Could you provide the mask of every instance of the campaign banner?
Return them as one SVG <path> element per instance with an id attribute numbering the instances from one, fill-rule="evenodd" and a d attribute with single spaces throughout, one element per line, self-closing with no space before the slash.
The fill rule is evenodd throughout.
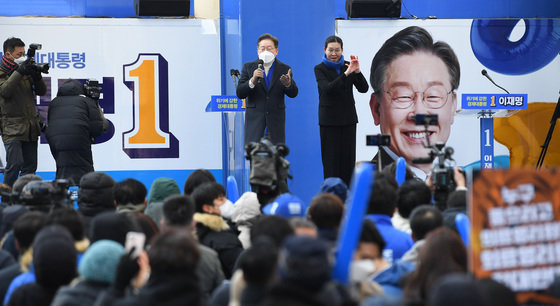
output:
<path id="1" fill-rule="evenodd" d="M 456 55 L 460 65 L 460 80 L 458 88 L 451 95 L 455 94 L 458 114 L 445 114 L 451 131 L 444 143 L 454 149 L 453 159 L 460 166 L 480 164 L 480 144 L 486 140 L 480 138 L 479 112 L 467 110 L 468 107 L 484 107 L 483 103 L 492 104 L 492 96 L 496 96 L 495 107 L 512 108 L 529 108 L 518 112 L 505 110 L 499 111 L 507 116 L 516 116 L 512 121 L 512 127 L 501 124 L 497 125 L 495 132 L 496 138 L 500 137 L 500 142 L 491 139 L 494 144 L 494 155 L 510 159 L 510 149 L 529 148 L 523 154 L 539 156 L 539 145 L 534 146 L 533 140 L 540 144 L 544 141 L 559 89 L 557 77 L 560 66 L 558 54 L 560 50 L 560 21 L 556 19 L 524 19 L 490 20 L 457 19 L 417 20 L 404 19 L 400 20 L 337 20 L 336 35 L 342 38 L 344 44 L 343 54 L 346 59 L 355 54 L 359 59 L 360 69 L 370 85 L 368 93 L 360 93 L 354 89 L 355 106 L 358 115 L 357 134 L 357 160 L 371 160 L 377 152 L 377 147 L 367 146 L 363 140 L 365 136 L 381 133 L 381 127 L 375 123 L 373 118 L 371 78 L 370 70 L 373 58 L 387 40 L 400 31 L 411 26 L 421 27 L 430 33 L 434 43 L 443 42 L 449 45 Z M 391 119 L 394 125 L 385 131 L 414 130 L 413 122 L 396 116 Z M 494 82 L 508 91 L 523 94 L 510 96 L 495 94 L 500 90 L 482 73 L 484 69 Z M 560 165 L 559 151 L 552 149 L 547 160 L 549 164 Z M 469 101 L 471 105 L 462 103 L 461 98 L 472 97 L 471 92 L 487 101 Z M 548 107 L 535 109 L 529 105 L 541 103 Z M 522 158 L 524 164 L 532 164 L 532 158 Z M 423 92 L 427 88 L 413 88 L 414 92 Z M 433 113 L 425 108 L 414 111 Z M 516 154 L 517 159 L 523 155 Z M 404 112 L 399 109 L 395 113 Z M 440 122 L 443 117 L 440 112 Z M 440 124 L 440 129 L 446 126 Z"/>
<path id="2" fill-rule="evenodd" d="M 462 98 L 462 103 L 461 105 L 463 109 L 486 109 L 490 110 L 495 109 L 527 109 L 528 94 L 481 94 L 465 93 L 461 96 Z"/>
<path id="3" fill-rule="evenodd" d="M 211 97 L 210 106 L 209 110 L 213 112 L 228 112 L 245 111 L 242 98 L 241 100 L 236 96 L 224 96 L 212 95 Z"/>
<path id="4" fill-rule="evenodd" d="M 556 276 L 560 274 L 560 172 L 547 169 L 514 169 L 510 170 L 487 170 L 476 173 L 472 186 L 472 197 L 470 202 L 471 230 L 471 261 L 473 274 L 479 278 L 490 277 L 506 285 L 517 293 L 518 303 L 558 304 L 560 301 L 547 296 L 545 292 Z"/>
<path id="5" fill-rule="evenodd" d="M 43 47 L 36 52 L 35 59 L 38 63 L 47 63 L 50 67 L 49 74 L 42 74 L 48 88 L 47 94 L 37 99 L 39 112 L 45 119 L 50 101 L 56 97 L 58 89 L 63 82 L 70 78 L 84 82 L 88 79 L 97 79 L 102 89 L 99 102 L 112 127 L 110 132 L 98 138 L 92 148 L 95 170 L 108 172 L 117 177 L 138 177 L 154 171 L 147 176 L 169 176 L 175 178 L 181 187 L 189 171 L 204 168 L 220 172 L 222 163 L 221 116 L 205 112 L 210 93 L 220 91 L 220 48 L 218 24 L 216 20 L 194 19 L 58 18 L 0 17 L 0 38 L 19 37 L 26 43 L 26 49 L 32 43 L 39 43 Z M 54 173 L 56 167 L 44 135 L 39 144 L 38 172 L 42 174 Z M 5 161 L 3 147 L 0 156 Z"/>

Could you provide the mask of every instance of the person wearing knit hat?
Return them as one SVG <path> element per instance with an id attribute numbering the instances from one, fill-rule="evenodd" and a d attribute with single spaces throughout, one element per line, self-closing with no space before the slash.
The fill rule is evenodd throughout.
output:
<path id="1" fill-rule="evenodd" d="M 117 269 L 115 283 L 97 298 L 95 305 L 126 305 L 145 306 L 157 305 L 161 306 L 190 305 L 202 305 L 199 283 L 196 274 L 196 266 L 200 258 L 196 240 L 190 232 L 180 228 L 175 228 L 164 232 L 155 237 L 148 252 L 151 271 L 148 281 L 143 287 L 139 289 L 138 294 L 122 297 L 139 268 L 141 258 L 135 260 L 128 255 L 121 257 Z"/>
<path id="2" fill-rule="evenodd" d="M 76 252 L 73 239 L 67 229 L 59 225 L 51 225 L 42 229 L 35 238 L 33 244 L 33 265 L 36 278 L 36 282 L 23 285 L 15 290 L 9 299 L 7 305 L 33 305 L 38 306 L 50 304 L 56 292 L 60 286 L 67 284 L 76 276 Z"/>
<path id="3" fill-rule="evenodd" d="M 292 236 L 287 238 L 279 254 L 278 267 L 278 273 L 280 280 L 277 284 L 273 285 L 264 301 L 262 305 L 270 306 L 275 305 L 322 305 L 322 301 L 319 295 L 320 290 L 329 282 L 331 267 L 328 254 L 329 250 L 327 244 L 321 240 L 305 236 Z"/>
<path id="4" fill-rule="evenodd" d="M 0 128 L 6 153 L 6 163 L 3 182 L 11 187 L 21 173 L 22 175 L 35 173 L 37 168 L 37 156 L 38 140 L 44 122 L 37 110 L 36 100 L 37 96 L 44 96 L 47 92 L 47 87 L 40 71 L 33 66 L 31 61 L 25 57 L 25 43 L 19 38 L 12 37 L 3 42 L 3 56 L 0 62 L 0 118 L 1 116 Z"/>
<path id="5" fill-rule="evenodd" d="M 163 212 L 162 211 L 163 201 L 169 196 L 181 193 L 180 189 L 176 181 L 171 178 L 162 177 L 157 179 L 152 183 L 147 201 L 147 206 L 144 213 L 151 218 L 155 222 L 158 227 L 160 227 Z"/>
<path id="6" fill-rule="evenodd" d="M 336 177 L 327 177 L 323 182 L 320 187 L 319 193 L 330 193 L 335 195 L 339 197 L 343 203 L 346 201 L 348 191 L 348 187 L 346 183 L 340 178 Z"/>
<path id="7" fill-rule="evenodd" d="M 88 226 L 91 219 L 99 213 L 107 211 L 115 211 L 115 207 L 112 187 L 116 184 L 115 180 L 108 175 L 102 172 L 90 172 L 81 177 L 78 193 L 78 210 L 84 217 L 84 222 L 87 229 Z"/>
<path id="8" fill-rule="evenodd" d="M 125 254 L 124 247 L 115 241 L 107 240 L 99 240 L 90 246 L 84 255 L 78 269 L 81 280 L 75 284 L 67 286 L 61 287 L 54 298 L 51 306 L 74 305 L 93 305 L 99 294 L 109 287 L 115 280 L 117 266 L 121 257 Z"/>

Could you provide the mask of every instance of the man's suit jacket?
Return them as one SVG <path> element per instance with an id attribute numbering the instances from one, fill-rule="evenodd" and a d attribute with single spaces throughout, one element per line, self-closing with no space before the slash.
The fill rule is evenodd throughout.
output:
<path id="1" fill-rule="evenodd" d="M 290 86 L 286 88 L 280 81 L 280 76 L 287 73 L 290 67 L 276 59 L 274 65 L 268 90 L 267 91 L 265 79 L 261 79 L 252 90 L 249 86 L 249 81 L 253 75 L 254 70 L 258 68 L 258 60 L 250 62 L 244 64 L 237 89 L 237 96 L 242 99 L 245 99 L 246 110 L 245 119 L 245 143 L 254 142 L 258 142 L 264 135 L 264 131 L 265 125 L 273 143 L 285 143 L 285 108 L 284 95 L 293 98 L 297 96 L 298 92 L 297 86 L 293 78 Z"/>
<path id="2" fill-rule="evenodd" d="M 350 125 L 358 123 L 358 119 L 355 107 L 355 101 L 353 95 L 354 84 L 359 92 L 364 93 L 368 91 L 368 83 L 362 73 L 353 73 L 348 76 L 344 74 L 348 67 L 344 64 L 341 68 L 341 72 L 339 75 L 336 70 L 328 68 L 324 63 L 316 65 L 314 69 L 319 93 L 319 125 L 326 126 L 339 126 Z M 344 63 L 349 65 L 349 62 Z"/>

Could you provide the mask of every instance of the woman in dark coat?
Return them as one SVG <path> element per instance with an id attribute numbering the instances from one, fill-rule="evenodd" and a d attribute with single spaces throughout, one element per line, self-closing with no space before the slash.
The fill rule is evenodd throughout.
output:
<path id="1" fill-rule="evenodd" d="M 343 49 L 343 42 L 338 36 L 331 36 L 326 39 L 324 52 L 323 61 L 314 68 L 319 94 L 319 120 L 322 158 L 324 178 L 333 177 L 339 177 L 349 186 L 354 166 L 356 157 L 356 125 L 358 121 L 353 94 L 354 85 L 360 93 L 365 93 L 368 89 L 367 81 L 361 72 L 357 56 L 351 56 L 350 62 L 344 60 L 342 53 Z"/>

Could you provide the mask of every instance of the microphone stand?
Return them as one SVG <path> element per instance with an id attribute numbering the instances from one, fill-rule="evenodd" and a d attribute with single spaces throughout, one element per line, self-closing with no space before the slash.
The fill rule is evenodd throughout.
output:
<path id="1" fill-rule="evenodd" d="M 560 117 L 560 96 L 559 98 L 555 108 L 552 118 L 550 122 L 550 126 L 544 143 L 541 147 L 542 148 L 536 167 L 537 169 L 541 168 L 542 165 L 544 161 L 549 144 L 552 138 L 553 133 L 557 119 Z"/>
<path id="2" fill-rule="evenodd" d="M 232 76 L 235 88 L 237 89 L 237 85 L 239 78 L 240 74 L 238 70 L 234 69 L 231 69 L 230 72 L 231 76 Z"/>

